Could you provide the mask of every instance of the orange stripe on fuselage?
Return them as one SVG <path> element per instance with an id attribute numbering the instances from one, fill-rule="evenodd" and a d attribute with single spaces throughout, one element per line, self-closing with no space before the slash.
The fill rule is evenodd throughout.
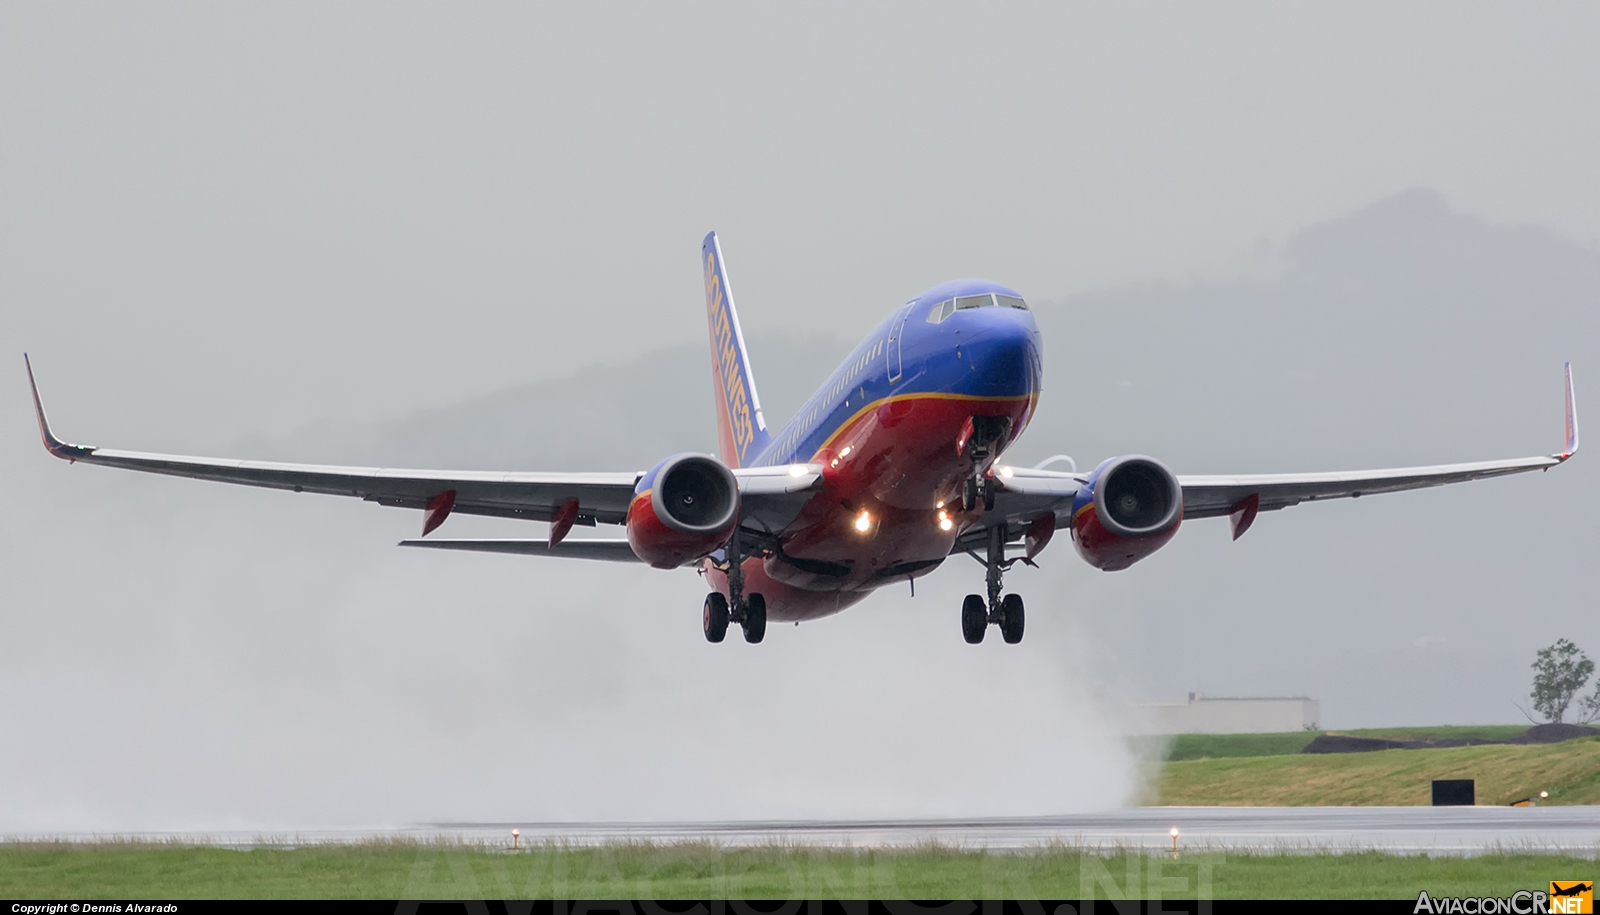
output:
<path id="1" fill-rule="evenodd" d="M 1036 409 L 1039 393 L 1035 392 L 1028 395 L 997 396 L 966 395 L 934 392 L 919 392 L 906 394 L 892 395 L 870 402 L 862 407 L 848 419 L 841 423 L 815 451 L 809 460 L 814 461 L 840 437 L 852 428 L 866 414 L 888 404 L 911 400 L 932 400 L 1012 403 L 1025 400 L 1029 401 L 1029 415 Z"/>

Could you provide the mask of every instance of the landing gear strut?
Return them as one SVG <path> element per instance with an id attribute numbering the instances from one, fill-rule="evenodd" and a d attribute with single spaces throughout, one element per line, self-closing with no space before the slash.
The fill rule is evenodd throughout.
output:
<path id="1" fill-rule="evenodd" d="M 746 558 L 742 550 L 740 530 L 736 527 L 726 548 L 728 597 L 716 592 L 707 595 L 704 613 L 704 630 L 707 640 L 714 643 L 723 641 L 730 621 L 738 622 L 743 630 L 747 643 L 758 643 L 763 640 L 766 628 L 767 616 L 764 596 L 758 593 L 744 595 L 744 577 L 742 562 Z"/>
<path id="2" fill-rule="evenodd" d="M 1015 594 L 1001 595 L 1003 573 L 1019 559 L 1006 560 L 1004 554 L 1006 530 L 1002 523 L 988 528 L 989 541 L 985 563 L 986 570 L 987 600 L 978 594 L 968 595 L 963 602 L 962 615 L 963 636 L 970 645 L 982 642 L 987 626 L 992 623 L 998 625 L 1006 643 L 1015 644 L 1022 640 L 1025 626 L 1025 612 L 1022 596 Z"/>

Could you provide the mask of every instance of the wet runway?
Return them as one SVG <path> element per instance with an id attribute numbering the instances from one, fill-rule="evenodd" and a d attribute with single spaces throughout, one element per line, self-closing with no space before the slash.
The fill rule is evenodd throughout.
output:
<path id="1" fill-rule="evenodd" d="M 523 841 L 555 840 L 583 844 L 626 840 L 663 842 L 710 841 L 731 846 L 776 842 L 822 846 L 893 846 L 931 842 L 964 847 L 1019 851 L 1050 845 L 1171 849 L 1170 829 L 1178 827 L 1180 848 L 1230 850 L 1386 849 L 1391 851 L 1472 854 L 1490 850 L 1560 850 L 1592 855 L 1600 850 L 1600 807 L 1571 806 L 1536 808 L 1458 807 L 1227 808 L 1223 807 L 1132 808 L 1101 813 L 1022 818 L 621 824 L 547 824 L 535 823 L 435 824 L 442 833 L 494 840 L 520 828 Z"/>
<path id="2" fill-rule="evenodd" d="M 926 843 L 1001 851 L 1025 851 L 1052 845 L 1105 849 L 1124 848 L 1171 849 L 1170 829 L 1178 827 L 1180 848 L 1192 851 L 1312 851 L 1374 849 L 1398 852 L 1467 855 L 1497 850 L 1577 853 L 1591 857 L 1600 852 L 1600 807 L 1566 806 L 1541 808 L 1461 807 L 1226 808 L 1222 807 L 1129 808 L 1098 813 L 1011 818 L 661 822 L 444 822 L 387 828 L 77 834 L 12 834 L 5 838 L 87 840 L 112 836 L 185 841 L 231 847 L 354 841 L 377 838 L 436 839 L 509 846 L 512 828 L 520 829 L 522 845 L 555 842 L 586 846 L 622 841 L 669 843 L 705 841 L 733 847 L 777 843 L 810 846 L 853 847 L 905 846 Z"/>

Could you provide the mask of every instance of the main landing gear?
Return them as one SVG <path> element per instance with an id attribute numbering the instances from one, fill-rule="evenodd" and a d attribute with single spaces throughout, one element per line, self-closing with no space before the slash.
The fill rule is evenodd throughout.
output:
<path id="1" fill-rule="evenodd" d="M 763 641 L 766 628 L 767 616 L 764 596 L 758 593 L 743 595 L 744 580 L 739 532 L 736 528 L 725 553 L 730 558 L 726 572 L 729 596 L 714 591 L 706 596 L 703 614 L 703 630 L 708 641 L 715 644 L 724 640 L 730 621 L 737 622 L 742 626 L 746 642 L 754 644 Z"/>
<path id="2" fill-rule="evenodd" d="M 1006 560 L 1004 555 L 1005 527 L 1001 524 L 988 528 L 989 540 L 986 561 L 987 602 L 983 596 L 971 594 L 964 599 L 961 617 L 963 636 L 968 644 L 982 643 L 989 623 L 998 625 L 1005 642 L 1009 644 L 1019 643 L 1023 638 L 1025 623 L 1025 612 L 1022 596 L 1015 594 L 1001 595 L 1003 573 L 1018 559 Z"/>
<path id="3" fill-rule="evenodd" d="M 727 598 L 719 592 L 712 592 L 706 596 L 703 614 L 703 630 L 708 641 L 714 643 L 723 642 L 730 623 L 736 618 Z M 766 610 L 764 597 L 758 593 L 749 595 L 744 602 L 743 612 L 737 619 L 744 631 L 746 642 L 758 643 L 763 640 L 766 627 Z"/>

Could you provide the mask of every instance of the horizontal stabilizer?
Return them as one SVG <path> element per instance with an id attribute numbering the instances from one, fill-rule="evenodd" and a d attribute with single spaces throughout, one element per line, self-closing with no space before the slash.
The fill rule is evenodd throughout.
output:
<path id="1" fill-rule="evenodd" d="M 551 544 L 547 540 L 521 539 L 498 540 L 490 539 L 458 539 L 454 540 L 403 540 L 398 545 L 439 549 L 591 559 L 621 562 L 640 562 L 626 539 L 570 539 Z"/>

